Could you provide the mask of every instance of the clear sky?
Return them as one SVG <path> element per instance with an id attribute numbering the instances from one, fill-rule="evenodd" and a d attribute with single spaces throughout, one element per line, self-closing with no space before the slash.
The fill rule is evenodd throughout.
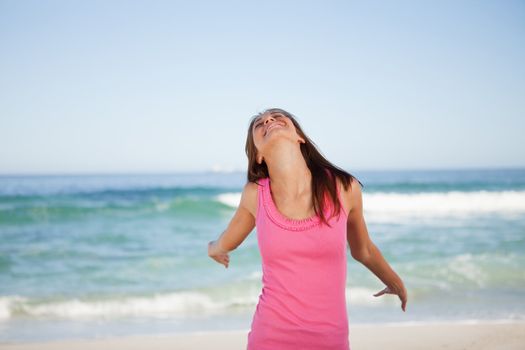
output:
<path id="1" fill-rule="evenodd" d="M 416 169 L 525 166 L 525 1 L 168 1 L 0 1 L 0 174 L 29 173 L 157 172 L 246 169 L 244 147 L 249 118 L 268 107 L 282 107 L 296 116 L 307 134 L 329 160 L 349 171 L 360 169 Z"/>

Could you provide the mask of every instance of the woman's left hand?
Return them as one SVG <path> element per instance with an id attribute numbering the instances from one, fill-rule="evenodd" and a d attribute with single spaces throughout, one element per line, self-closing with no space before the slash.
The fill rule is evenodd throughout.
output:
<path id="1" fill-rule="evenodd" d="M 400 287 L 387 287 L 381 291 L 373 295 L 376 297 L 380 296 L 384 294 L 393 294 L 398 295 L 402 303 L 401 307 L 404 312 L 406 311 L 407 297 L 407 292 L 405 288 L 403 283 L 400 280 Z"/>
<path id="2" fill-rule="evenodd" d="M 228 268 L 229 262 L 229 258 L 228 251 L 222 249 L 218 246 L 217 241 L 210 241 L 208 244 L 208 256 L 213 259 L 219 263 L 224 265 L 227 269 Z"/>

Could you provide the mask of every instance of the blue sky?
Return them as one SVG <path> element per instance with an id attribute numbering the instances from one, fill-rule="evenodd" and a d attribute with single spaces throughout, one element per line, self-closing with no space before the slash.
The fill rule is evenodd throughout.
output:
<path id="1" fill-rule="evenodd" d="M 326 158 L 350 171 L 365 169 L 416 169 L 525 166 L 525 3 L 521 1 L 254 1 L 0 1 L 0 173 L 82 173 L 199 171 L 212 169 L 245 170 L 244 142 L 250 117 L 268 107 L 281 107 L 294 114 Z"/>

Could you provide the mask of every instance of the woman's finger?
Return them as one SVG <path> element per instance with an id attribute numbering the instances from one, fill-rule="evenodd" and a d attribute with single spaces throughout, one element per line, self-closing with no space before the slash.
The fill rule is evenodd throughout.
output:
<path id="1" fill-rule="evenodd" d="M 383 289 L 383 290 L 373 295 L 377 297 L 378 296 L 380 296 L 386 293 L 386 289 Z"/>
<path id="2" fill-rule="evenodd" d="M 395 292 L 391 291 L 389 287 L 386 287 L 386 288 L 379 292 L 375 294 L 372 295 L 376 297 L 383 295 L 384 294 L 394 294 L 398 295 L 399 299 L 400 299 L 402 304 L 401 307 L 403 311 L 406 311 L 406 307 L 407 301 L 406 292 L 402 291 L 403 292 Z"/>
<path id="3" fill-rule="evenodd" d="M 402 306 L 401 306 L 404 312 L 405 311 L 406 311 L 407 298 L 406 293 L 402 293 L 404 294 L 400 295 L 401 303 L 402 301 Z"/>

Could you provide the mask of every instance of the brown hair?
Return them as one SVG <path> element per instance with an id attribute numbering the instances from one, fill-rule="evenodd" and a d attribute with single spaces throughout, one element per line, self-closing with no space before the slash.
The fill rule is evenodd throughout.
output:
<path id="1" fill-rule="evenodd" d="M 341 209 L 341 204 L 337 197 L 335 178 L 339 178 L 343 184 L 345 191 L 351 185 L 352 177 L 363 187 L 365 186 L 354 176 L 328 161 L 320 152 L 317 147 L 306 135 L 293 115 L 285 110 L 278 108 L 270 108 L 252 117 L 249 125 L 245 148 L 245 151 L 248 158 L 248 165 L 247 178 L 248 182 L 253 182 L 260 185 L 257 181 L 258 179 L 269 177 L 269 173 L 266 162 L 258 164 L 256 160 L 257 150 L 253 140 L 253 126 L 256 119 L 261 116 L 267 113 L 273 114 L 278 113 L 282 114 L 290 119 L 293 123 L 299 136 L 305 140 L 305 143 L 300 143 L 300 149 L 307 165 L 312 175 L 312 182 L 313 204 L 315 213 L 320 217 L 322 223 L 329 225 L 328 220 L 324 215 L 324 196 L 327 191 L 332 204 L 333 210 L 331 217 L 337 216 Z M 326 175 L 329 174 L 330 178 Z"/>

